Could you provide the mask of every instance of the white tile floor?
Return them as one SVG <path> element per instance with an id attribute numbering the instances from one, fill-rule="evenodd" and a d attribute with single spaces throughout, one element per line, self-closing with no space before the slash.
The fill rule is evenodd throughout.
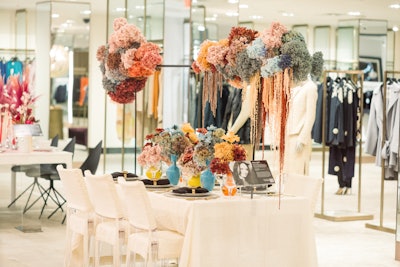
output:
<path id="1" fill-rule="evenodd" d="M 382 225 L 380 219 L 380 168 L 371 163 L 364 163 L 362 167 L 361 214 L 373 215 L 373 220 L 362 220 L 339 222 L 315 218 L 314 222 L 319 266 L 324 267 L 350 266 L 375 267 L 383 267 L 400 266 L 400 261 L 395 261 L 395 234 L 367 228 L 366 223 L 373 225 L 386 227 L 391 229 L 395 229 L 396 193 L 397 181 L 385 181 L 384 204 L 382 220 Z M 52 209 L 46 209 L 42 219 L 37 219 L 42 205 L 37 204 L 23 216 L 21 211 L 23 207 L 24 200 L 18 201 L 17 207 L 7 208 L 10 193 L 9 166 L 0 166 L 0 267 L 20 267 L 24 266 L 39 267 L 49 267 L 62 266 L 65 233 L 65 226 L 60 223 L 65 214 L 59 212 L 50 219 L 46 219 Z M 355 178 L 353 182 L 353 191 L 351 195 L 338 196 L 333 193 L 337 190 L 337 182 L 335 177 L 327 175 L 324 186 L 325 196 L 323 201 L 325 214 L 331 211 L 346 213 L 352 213 L 358 215 L 358 189 L 359 179 Z M 322 152 L 313 152 L 311 164 L 311 175 L 321 175 L 322 157 Z M 107 154 L 107 172 L 121 170 L 120 155 L 111 155 Z M 31 180 L 24 178 L 24 174 L 18 174 L 17 191 L 20 192 Z M 14 228 L 21 225 L 27 228 L 41 229 L 42 232 L 24 233 Z M 86 155 L 86 151 L 78 149 L 74 159 L 80 162 Z M 317 205 L 316 213 L 321 213 L 321 198 Z M 104 172 L 102 158 L 97 172 Z M 124 163 L 124 167 L 130 165 L 129 160 Z M 257 158 L 262 157 L 257 152 Z M 57 182 L 56 187 L 61 187 Z"/>

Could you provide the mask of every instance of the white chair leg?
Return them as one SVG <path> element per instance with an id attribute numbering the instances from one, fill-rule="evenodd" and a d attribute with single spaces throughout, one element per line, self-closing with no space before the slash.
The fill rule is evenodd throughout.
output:
<path id="1" fill-rule="evenodd" d="M 113 261 L 114 267 L 116 267 L 120 266 L 120 255 L 119 244 L 119 240 L 116 240 L 116 241 L 113 247 Z"/>
<path id="2" fill-rule="evenodd" d="M 94 254 L 95 260 L 94 265 L 95 267 L 100 266 L 100 260 L 99 256 L 100 258 L 99 251 L 99 242 L 96 238 L 95 241 L 95 249 Z"/>
<path id="3" fill-rule="evenodd" d="M 72 255 L 71 246 L 72 237 L 72 233 L 67 224 L 66 231 L 66 245 L 64 257 L 64 266 L 70 266 L 71 259 Z"/>
<path id="4" fill-rule="evenodd" d="M 89 267 L 89 256 L 88 249 L 89 243 L 87 230 L 86 232 L 83 236 L 83 255 L 84 265 L 85 267 Z"/>
<path id="5" fill-rule="evenodd" d="M 127 249 L 126 252 L 126 267 L 129 267 L 130 265 L 130 259 L 131 253 L 129 249 Z"/>

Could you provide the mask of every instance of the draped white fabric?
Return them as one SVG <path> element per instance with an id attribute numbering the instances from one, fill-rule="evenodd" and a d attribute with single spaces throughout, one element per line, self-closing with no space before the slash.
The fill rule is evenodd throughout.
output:
<path id="1" fill-rule="evenodd" d="M 309 200 L 305 198 L 282 196 L 280 206 L 278 197 L 256 196 L 254 200 L 246 197 L 221 198 L 209 200 L 199 200 L 191 201 L 181 198 L 175 198 L 160 194 L 150 192 L 149 194 L 159 227 L 177 231 L 185 235 L 184 243 L 180 259 L 179 266 L 189 266 L 193 267 L 200 266 L 228 266 L 232 267 L 249 266 L 259 267 L 274 266 L 289 267 L 293 266 L 300 267 L 310 267 L 317 266 L 316 248 Z"/>

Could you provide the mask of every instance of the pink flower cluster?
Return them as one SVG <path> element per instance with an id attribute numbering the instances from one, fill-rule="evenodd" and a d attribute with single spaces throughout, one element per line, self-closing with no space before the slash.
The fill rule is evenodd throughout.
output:
<path id="1" fill-rule="evenodd" d="M 135 93 L 141 91 L 145 86 L 145 82 L 127 83 L 123 86 L 117 86 L 128 79 L 138 79 L 142 81 L 149 76 L 153 75 L 158 65 L 162 63 L 161 49 L 158 45 L 147 41 L 139 29 L 135 25 L 129 24 L 125 18 L 118 18 L 114 20 L 113 27 L 114 31 L 110 36 L 107 44 L 99 47 L 96 54 L 97 60 L 100 61 L 100 68 L 103 74 L 103 86 L 107 91 L 109 95 L 112 93 L 112 99 L 119 103 L 129 103 L 135 100 Z M 131 86 L 132 95 L 128 94 L 126 84 Z M 119 102 L 120 98 L 123 102 Z"/>
<path id="2" fill-rule="evenodd" d="M 288 31 L 286 27 L 280 23 L 278 22 L 273 22 L 270 26 L 270 27 L 264 30 L 261 35 L 261 38 L 265 45 L 269 48 L 277 48 L 282 46 L 282 38 L 283 34 L 287 33 Z"/>
<path id="3" fill-rule="evenodd" d="M 160 146 L 156 144 L 157 145 L 152 146 L 148 145 L 143 147 L 143 151 L 139 154 L 137 159 L 139 164 L 144 167 L 147 166 L 154 166 L 158 164 L 160 164 L 163 159 L 162 154 L 162 150 Z"/>

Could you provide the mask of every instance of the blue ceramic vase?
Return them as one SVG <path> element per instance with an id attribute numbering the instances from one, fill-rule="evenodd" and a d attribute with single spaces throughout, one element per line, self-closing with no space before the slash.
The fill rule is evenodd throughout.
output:
<path id="1" fill-rule="evenodd" d="M 176 185 L 179 183 L 180 175 L 180 171 L 176 164 L 177 158 L 177 156 L 173 154 L 171 157 L 170 156 L 172 164 L 167 168 L 166 173 L 166 175 L 171 185 Z"/>
<path id="2" fill-rule="evenodd" d="M 214 187 L 215 183 L 215 178 L 214 174 L 210 171 L 209 165 L 210 161 L 208 161 L 206 162 L 207 166 L 207 170 L 203 171 L 200 177 L 201 184 L 204 189 L 205 187 L 208 191 L 212 191 Z"/>

